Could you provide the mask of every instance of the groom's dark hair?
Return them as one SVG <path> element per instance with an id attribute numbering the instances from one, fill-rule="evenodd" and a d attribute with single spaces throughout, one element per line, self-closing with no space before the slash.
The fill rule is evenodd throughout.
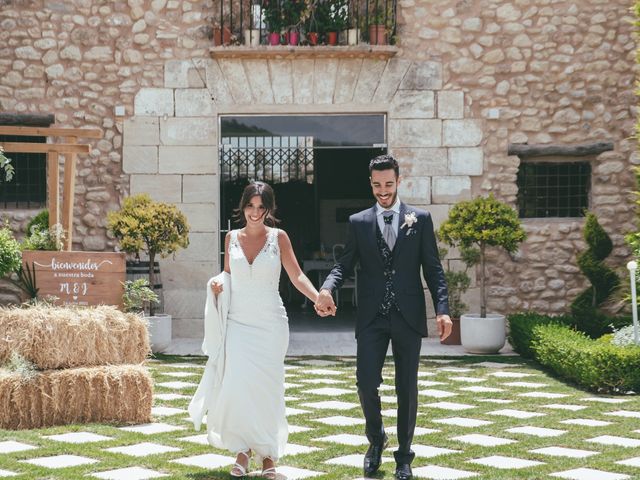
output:
<path id="1" fill-rule="evenodd" d="M 370 177 L 373 170 L 377 170 L 379 171 L 393 169 L 395 173 L 396 178 L 399 177 L 399 164 L 391 155 L 387 154 L 383 154 L 376 157 L 371 160 L 369 164 L 369 169 Z"/>

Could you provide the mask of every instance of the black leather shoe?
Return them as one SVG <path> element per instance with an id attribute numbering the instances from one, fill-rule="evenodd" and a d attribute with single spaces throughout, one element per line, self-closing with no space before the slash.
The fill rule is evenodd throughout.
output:
<path id="1" fill-rule="evenodd" d="M 410 464 L 399 464 L 396 466 L 395 477 L 398 480 L 412 480 L 413 478 L 412 472 Z"/>
<path id="2" fill-rule="evenodd" d="M 381 459 L 383 450 L 387 447 L 388 443 L 388 438 L 385 433 L 383 439 L 381 443 L 376 445 L 370 444 L 370 445 L 364 458 L 364 467 L 363 465 L 364 476 L 367 477 L 371 476 L 376 473 L 379 468 L 381 464 Z"/>

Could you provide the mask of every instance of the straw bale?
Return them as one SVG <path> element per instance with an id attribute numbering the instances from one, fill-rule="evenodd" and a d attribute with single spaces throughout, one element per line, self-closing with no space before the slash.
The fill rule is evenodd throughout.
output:
<path id="1" fill-rule="evenodd" d="M 134 365 L 113 366 L 42 371 L 29 379 L 17 373 L 0 370 L 0 429 L 25 429 L 77 423 L 99 422 L 132 423 L 148 423 L 151 418 L 153 386 L 151 377 L 144 366 Z"/>
<path id="2" fill-rule="evenodd" d="M 143 362 L 150 352 L 146 320 L 137 314 L 121 312 L 114 307 L 104 306 L 83 308 L 65 307 L 37 306 L 32 308 L 0 308 L 0 365 L 4 364 L 14 352 L 31 362 L 40 370 L 123 364 L 138 364 Z"/>

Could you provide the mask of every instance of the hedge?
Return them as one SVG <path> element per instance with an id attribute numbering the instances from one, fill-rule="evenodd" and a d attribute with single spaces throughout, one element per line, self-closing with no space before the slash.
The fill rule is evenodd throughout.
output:
<path id="1" fill-rule="evenodd" d="M 534 327 L 547 324 L 556 324 L 574 326 L 575 322 L 572 316 L 552 316 L 544 315 L 533 312 L 526 312 L 509 315 L 508 319 L 509 325 L 509 342 L 515 351 L 525 358 L 534 358 L 534 353 L 531 348 L 532 337 Z"/>

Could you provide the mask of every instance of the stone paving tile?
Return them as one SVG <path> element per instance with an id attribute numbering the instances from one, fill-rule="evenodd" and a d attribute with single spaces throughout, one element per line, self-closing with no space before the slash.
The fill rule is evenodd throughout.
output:
<path id="1" fill-rule="evenodd" d="M 30 450 L 37 449 L 38 447 L 27 444 L 20 442 L 13 441 L 4 441 L 0 442 L 0 454 L 18 452 Z"/>
<path id="2" fill-rule="evenodd" d="M 363 454 L 351 454 L 353 455 L 348 455 L 334 458 L 327 460 L 324 463 L 332 465 L 338 465 L 349 466 L 353 467 L 362 468 L 363 464 Z M 382 456 L 382 463 L 395 462 L 394 458 Z"/>
<path id="3" fill-rule="evenodd" d="M 183 409 L 171 407 L 159 406 L 155 406 L 157 407 L 152 407 L 151 412 L 153 416 L 170 416 L 187 413 L 187 411 Z"/>
<path id="4" fill-rule="evenodd" d="M 546 447 L 537 449 L 529 450 L 529 452 L 534 453 L 552 456 L 566 457 L 571 458 L 584 458 L 595 455 L 600 454 L 600 452 L 587 450 L 577 449 L 562 447 L 557 447 L 553 446 L 551 447 Z"/>
<path id="5" fill-rule="evenodd" d="M 446 385 L 446 382 L 437 381 L 423 380 L 418 380 L 417 382 L 419 386 L 425 387 L 429 387 L 442 385 Z"/>
<path id="6" fill-rule="evenodd" d="M 187 395 L 178 394 L 174 393 L 161 393 L 157 394 L 154 394 L 154 399 L 156 399 L 166 401 L 189 399 L 191 398 L 191 397 Z"/>
<path id="7" fill-rule="evenodd" d="M 439 371 L 444 372 L 464 373 L 471 372 L 474 370 L 472 368 L 462 367 L 441 367 L 436 369 Z"/>
<path id="8" fill-rule="evenodd" d="M 301 445 L 289 443 L 287 443 L 283 456 L 294 456 L 294 455 L 310 453 L 312 452 L 321 450 L 320 448 Z"/>
<path id="9" fill-rule="evenodd" d="M 301 364 L 305 365 L 317 367 L 338 366 L 340 366 L 341 362 L 339 361 L 328 360 L 320 359 L 312 359 L 308 360 L 302 360 L 297 362 Z"/>
<path id="10" fill-rule="evenodd" d="M 285 396 L 284 398 L 285 402 L 294 402 L 300 400 L 300 397 L 294 396 Z"/>
<path id="11" fill-rule="evenodd" d="M 171 460 L 171 462 L 208 469 L 214 469 L 231 465 L 235 462 L 235 458 L 216 454 L 208 453 L 210 454 L 204 454 L 187 457 Z"/>
<path id="12" fill-rule="evenodd" d="M 308 413 L 310 412 L 307 410 L 290 407 L 286 407 L 285 410 L 285 415 L 288 416 L 293 416 Z"/>
<path id="13" fill-rule="evenodd" d="M 505 404 L 513 403 L 513 400 L 503 399 L 490 398 L 486 399 L 478 399 L 477 401 L 486 403 Z"/>
<path id="14" fill-rule="evenodd" d="M 416 457 L 429 458 L 447 454 L 460 453 L 460 451 L 452 449 L 430 446 L 429 445 L 413 444 L 412 449 L 415 453 Z M 395 447 L 388 450 L 395 450 Z"/>
<path id="15" fill-rule="evenodd" d="M 619 404 L 628 402 L 630 399 L 615 398 L 605 397 L 584 397 L 586 398 L 582 398 L 579 400 L 586 401 L 604 403 L 615 404 Z"/>
<path id="16" fill-rule="evenodd" d="M 533 376 L 535 376 L 535 374 L 528 373 L 514 372 L 502 371 L 498 371 L 500 372 L 493 372 L 488 375 L 493 376 L 499 378 L 523 378 Z"/>
<path id="17" fill-rule="evenodd" d="M 184 437 L 177 438 L 177 440 L 182 441 L 184 441 L 194 443 L 202 445 L 209 445 L 207 438 L 207 434 L 198 434 L 200 435 L 195 435 Z"/>
<path id="18" fill-rule="evenodd" d="M 382 384 L 384 385 L 380 385 L 378 388 L 379 391 L 395 391 L 395 387 L 392 385 Z"/>
<path id="19" fill-rule="evenodd" d="M 178 448 L 147 442 L 126 446 L 114 447 L 105 449 L 106 452 L 119 453 L 131 456 L 139 457 L 143 457 L 151 455 L 163 454 L 163 453 L 180 451 L 180 449 Z"/>
<path id="20" fill-rule="evenodd" d="M 454 480 L 474 477 L 478 475 L 478 473 L 434 465 L 429 465 L 427 466 L 418 467 L 413 469 L 413 473 L 415 477 L 433 480 Z"/>
<path id="21" fill-rule="evenodd" d="M 633 447 L 635 448 L 640 447 L 640 439 L 636 439 L 618 436 L 610 435 L 604 435 L 596 437 L 589 439 L 584 439 L 588 442 L 601 444 L 606 445 L 612 445 L 626 447 Z"/>
<path id="22" fill-rule="evenodd" d="M 302 386 L 301 384 L 285 382 L 284 384 L 285 390 L 293 389 L 298 388 Z"/>
<path id="23" fill-rule="evenodd" d="M 295 480 L 313 477 L 325 474 L 323 472 L 319 472 L 303 469 L 287 466 L 278 466 L 277 469 L 278 476 L 278 480 L 284 479 L 289 480 Z"/>
<path id="24" fill-rule="evenodd" d="M 397 409 L 385 409 L 381 411 L 381 415 L 384 417 L 388 417 L 393 418 L 397 417 Z"/>
<path id="25" fill-rule="evenodd" d="M 548 474 L 551 476 L 573 480 L 622 480 L 632 478 L 627 475 L 614 473 L 588 468 L 579 468 L 575 469 Z"/>
<path id="26" fill-rule="evenodd" d="M 166 382 L 156 383 L 155 386 L 163 387 L 176 390 L 180 390 L 192 388 L 197 388 L 197 384 L 192 383 L 188 382 L 176 381 Z"/>
<path id="27" fill-rule="evenodd" d="M 640 457 L 633 457 L 635 458 L 630 458 L 628 459 L 615 462 L 615 463 L 627 466 L 640 467 Z"/>
<path id="28" fill-rule="evenodd" d="M 498 455 L 474 459 L 467 461 L 469 462 L 501 469 L 517 469 L 528 468 L 543 465 L 544 462 L 528 460 L 517 458 Z"/>
<path id="29" fill-rule="evenodd" d="M 186 363 L 169 363 L 159 362 L 164 366 L 162 367 L 175 368 L 185 369 L 188 368 L 197 368 L 204 369 L 205 365 L 193 363 L 194 364 Z"/>
<path id="30" fill-rule="evenodd" d="M 477 393 L 491 393 L 502 392 L 505 390 L 504 389 L 492 387 L 476 386 L 469 386 L 467 387 L 463 387 L 458 389 L 458 390 L 463 391 L 467 391 Z"/>
<path id="31" fill-rule="evenodd" d="M 79 444 L 96 442 L 112 440 L 114 438 L 89 432 L 69 432 L 69 433 L 46 436 L 41 437 L 43 438 L 61 442 Z"/>
<path id="32" fill-rule="evenodd" d="M 384 396 L 380 396 L 380 400 L 382 403 L 397 404 L 397 397 L 388 395 Z"/>
<path id="33" fill-rule="evenodd" d="M 322 378 L 318 379 L 304 379 L 298 380 L 302 383 L 315 384 L 338 385 L 342 385 L 346 383 L 345 381 L 341 380 L 334 379 L 328 378 Z"/>
<path id="34" fill-rule="evenodd" d="M 63 454 L 59 455 L 46 457 L 40 457 L 27 460 L 22 460 L 19 462 L 27 463 L 47 468 L 54 469 L 64 468 L 90 464 L 99 463 L 99 460 L 76 455 L 69 455 Z"/>
<path id="35" fill-rule="evenodd" d="M 120 427 L 121 430 L 149 435 L 174 431 L 181 430 L 185 428 L 178 426 L 162 423 L 149 423 L 151 424 L 146 424 L 127 427 Z"/>
<path id="36" fill-rule="evenodd" d="M 579 418 L 577 419 L 569 419 L 561 421 L 558 423 L 568 424 L 572 424 L 584 426 L 596 427 L 607 426 L 612 424 L 612 422 L 603 421 L 599 420 L 591 419 L 583 419 Z"/>
<path id="37" fill-rule="evenodd" d="M 497 410 L 486 413 L 490 415 L 503 416 L 514 418 L 525 419 L 543 416 L 546 415 L 543 413 L 526 411 L 514 409 L 503 409 L 501 410 Z"/>
<path id="38" fill-rule="evenodd" d="M 418 374 L 418 378 L 427 377 L 432 377 L 437 375 L 436 373 L 428 371 L 419 371 Z"/>
<path id="39" fill-rule="evenodd" d="M 124 468 L 96 473 L 91 474 L 91 476 L 101 479 L 108 480 L 144 480 L 169 476 L 166 474 L 149 469 L 140 467 L 127 467 L 129 468 Z"/>
<path id="40" fill-rule="evenodd" d="M 335 388 L 331 388 L 327 387 L 328 388 L 320 388 L 309 390 L 304 391 L 303 393 L 316 395 L 331 396 L 339 396 L 341 395 L 358 393 L 354 390 Z"/>
<path id="41" fill-rule="evenodd" d="M 515 381 L 517 382 L 510 382 L 502 383 L 501 385 L 513 387 L 532 388 L 542 388 L 547 387 L 550 385 L 549 384 L 538 382 L 537 382 Z"/>
<path id="42" fill-rule="evenodd" d="M 488 425 L 494 423 L 490 421 L 461 417 L 450 417 L 448 418 L 435 419 L 431 421 L 438 423 L 442 423 L 457 426 L 468 427 L 473 428 Z"/>
<path id="43" fill-rule="evenodd" d="M 424 406 L 434 408 L 449 410 L 453 410 L 455 411 L 475 408 L 477 407 L 473 405 L 451 402 L 438 402 L 434 403 L 425 404 Z"/>
<path id="44" fill-rule="evenodd" d="M 562 430 L 556 429 L 539 427 L 527 426 L 521 426 L 504 430 L 507 432 L 512 433 L 517 433 L 536 436 L 541 438 L 546 437 L 554 437 L 562 435 L 566 433 L 566 430 Z"/>
<path id="45" fill-rule="evenodd" d="M 546 405 L 542 405 L 542 407 L 546 408 L 564 410 L 573 411 L 577 411 L 582 410 L 589 407 L 579 405 L 567 404 L 548 404 Z"/>
<path id="46" fill-rule="evenodd" d="M 615 416 L 629 418 L 636 418 L 640 419 L 640 411 L 639 411 L 617 410 L 619 411 L 608 412 L 604 414 L 606 415 Z"/>
<path id="47" fill-rule="evenodd" d="M 322 401 L 320 402 L 315 402 L 303 403 L 302 406 L 304 406 L 316 409 L 326 409 L 345 410 L 349 410 L 360 406 L 354 403 L 349 402 L 335 401 Z"/>
<path id="48" fill-rule="evenodd" d="M 414 436 L 420 436 L 438 432 L 441 430 L 421 427 L 417 426 L 414 431 Z M 397 435 L 397 427 L 395 426 L 385 427 L 385 432 L 389 435 Z"/>
<path id="49" fill-rule="evenodd" d="M 535 391 L 533 392 L 527 392 L 518 394 L 518 396 L 532 398 L 544 398 L 548 399 L 563 398 L 570 395 L 565 394 L 546 392 L 539 392 Z"/>
<path id="50" fill-rule="evenodd" d="M 309 374 L 321 376 L 339 376 L 343 375 L 343 372 L 338 370 L 324 369 L 313 369 L 309 370 L 305 370 L 305 374 Z"/>
<path id="51" fill-rule="evenodd" d="M 522 365 L 520 364 L 515 364 L 503 363 L 487 361 L 477 363 L 473 364 L 473 366 L 489 368 L 497 368 L 501 369 L 518 367 L 522 367 Z"/>
<path id="52" fill-rule="evenodd" d="M 355 446 L 364 445 L 368 445 L 369 443 L 368 439 L 364 435 L 342 434 L 336 434 L 323 437 L 313 439 L 314 441 L 334 443 L 345 445 L 351 445 Z"/>
<path id="53" fill-rule="evenodd" d="M 10 471 L 8 470 L 0 469 L 0 477 L 10 477 L 20 475 L 16 472 Z"/>
<path id="54" fill-rule="evenodd" d="M 293 425 L 288 425 L 288 430 L 290 434 L 298 433 L 313 430 L 313 428 L 301 426 Z"/>
<path id="55" fill-rule="evenodd" d="M 435 389 L 423 389 L 425 390 L 420 390 L 418 393 L 419 395 L 431 397 L 436 398 L 446 398 L 454 396 L 458 394 L 453 392 Z"/>
<path id="56" fill-rule="evenodd" d="M 488 379 L 476 377 L 461 376 L 457 376 L 455 377 L 449 377 L 449 381 L 450 380 L 458 382 L 475 383 L 479 383 L 484 382 Z"/>
<path id="57" fill-rule="evenodd" d="M 517 442 L 515 440 L 481 434 L 469 434 L 461 436 L 453 437 L 451 439 L 466 443 L 484 446 L 494 446 L 511 444 Z"/>
<path id="58" fill-rule="evenodd" d="M 360 418 L 356 418 L 343 416 L 333 416 L 317 419 L 313 419 L 314 421 L 329 425 L 336 426 L 342 426 L 363 425 L 366 423 L 364 419 Z"/>
<path id="59" fill-rule="evenodd" d="M 199 376 L 201 375 L 201 372 L 162 372 L 163 377 L 164 376 L 168 376 L 176 378 L 183 378 Z"/>

